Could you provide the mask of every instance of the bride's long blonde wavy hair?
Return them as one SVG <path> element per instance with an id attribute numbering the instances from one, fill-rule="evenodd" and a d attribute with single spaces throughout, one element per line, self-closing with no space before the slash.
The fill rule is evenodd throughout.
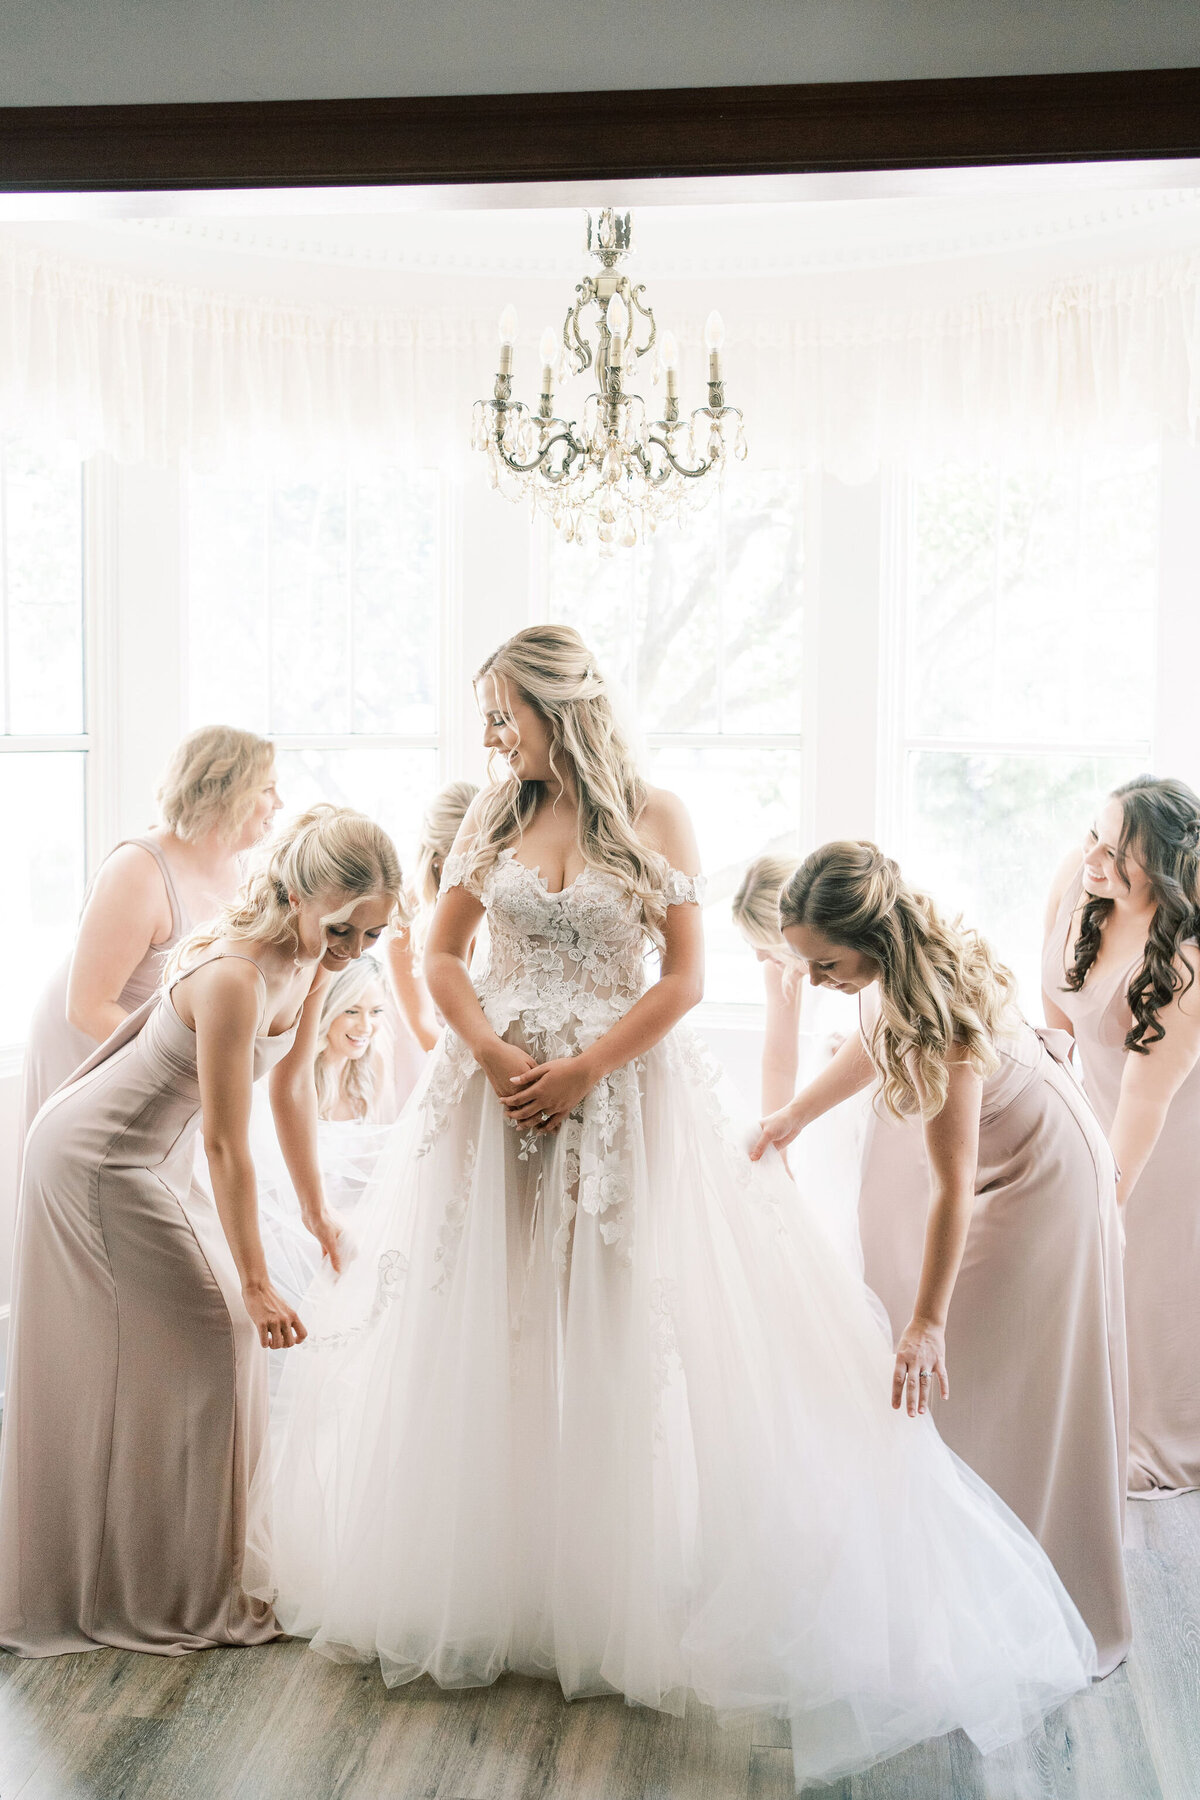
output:
<path id="1" fill-rule="evenodd" d="M 635 827 L 648 793 L 630 746 L 616 721 L 607 684 L 579 634 L 568 625 L 546 624 L 526 628 L 502 644 L 477 671 L 475 684 L 492 675 L 501 692 L 514 691 L 546 721 L 551 737 L 550 758 L 557 779 L 569 773 L 578 797 L 578 846 L 585 863 L 617 876 L 642 901 L 649 933 L 660 945 L 668 862 L 640 841 Z M 489 784 L 475 804 L 472 835 L 465 846 L 468 875 L 480 880 L 501 850 L 519 842 L 545 792 L 553 793 L 557 784 L 522 780 L 492 759 Z"/>
<path id="2" fill-rule="evenodd" d="M 222 939 L 275 945 L 294 955 L 300 945 L 289 893 L 305 900 L 324 895 L 344 895 L 343 905 L 329 917 L 332 921 L 364 899 L 377 896 L 391 900 L 394 918 L 401 905 L 402 877 L 399 859 L 389 836 L 376 822 L 353 810 L 320 803 L 280 828 L 255 852 L 239 894 L 212 919 L 180 941 L 170 958 L 163 979 L 168 983 L 190 966 L 205 949 Z"/>
<path id="3" fill-rule="evenodd" d="M 882 1009 L 868 1049 L 882 1079 L 880 1101 L 890 1115 L 934 1117 L 945 1104 L 949 1083 L 948 1056 L 955 1045 L 965 1051 L 969 1063 L 984 1077 L 999 1065 L 993 1042 L 1013 1021 L 1016 991 L 1015 979 L 977 932 L 942 916 L 930 898 L 907 886 L 896 863 L 866 840 L 828 843 L 806 857 L 780 894 L 780 927 L 812 926 L 835 944 L 868 956 L 878 965 Z"/>

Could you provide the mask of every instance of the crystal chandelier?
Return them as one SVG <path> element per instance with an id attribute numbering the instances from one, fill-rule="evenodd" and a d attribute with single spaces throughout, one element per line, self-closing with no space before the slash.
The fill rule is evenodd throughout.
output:
<path id="1" fill-rule="evenodd" d="M 517 320 L 514 308 L 507 305 L 500 319 L 500 357 L 493 398 L 475 403 L 471 443 L 488 457 L 490 483 L 511 500 L 527 500 L 547 513 L 566 541 L 584 542 L 594 534 L 603 550 L 632 545 L 660 525 L 704 504 L 723 477 L 730 454 L 743 460 L 747 449 L 740 410 L 726 405 L 720 357 L 725 331 L 719 313 L 709 313 L 704 335 L 708 356 L 708 403 L 681 419 L 678 395 L 678 344 L 669 332 L 659 338 L 653 312 L 619 266 L 630 251 L 630 215 L 604 209 L 595 224 L 588 213 L 586 245 L 602 267 L 579 282 L 559 336 L 550 325 L 541 333 L 541 396 L 536 412 L 511 396 Z M 579 376 L 594 365 L 598 386 L 585 400 L 580 424 L 554 413 L 554 384 L 564 369 Z M 662 417 L 651 420 L 645 401 L 625 384 L 655 344 L 666 391 Z M 588 310 L 594 308 L 595 351 L 583 333 Z"/>

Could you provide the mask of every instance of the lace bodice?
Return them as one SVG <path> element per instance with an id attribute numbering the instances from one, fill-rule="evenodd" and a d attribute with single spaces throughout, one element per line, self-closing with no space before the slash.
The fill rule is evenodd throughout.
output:
<path id="1" fill-rule="evenodd" d="M 647 988 L 646 958 L 650 945 L 641 903 L 613 874 L 588 866 L 560 892 L 550 893 L 538 870 L 524 865 L 511 849 L 503 849 L 479 883 L 466 877 L 466 859 L 460 853 L 447 859 L 441 886 L 464 885 L 479 898 L 488 915 L 489 959 L 476 988 L 490 1024 L 501 1036 L 519 1019 L 523 1037 L 542 1054 L 560 1054 L 595 1041 Z M 666 905 L 698 903 L 702 880 L 671 869 L 664 897 Z"/>

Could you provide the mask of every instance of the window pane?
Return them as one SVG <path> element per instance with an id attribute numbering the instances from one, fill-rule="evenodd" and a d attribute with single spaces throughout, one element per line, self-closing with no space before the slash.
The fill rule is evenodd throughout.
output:
<path id="1" fill-rule="evenodd" d="M 407 879 L 422 815 L 437 785 L 437 759 L 435 750 L 364 746 L 351 749 L 309 749 L 281 751 L 278 757 L 279 788 L 287 813 L 296 813 L 319 801 L 354 807 L 380 823 L 392 835 Z"/>
<path id="2" fill-rule="evenodd" d="M 652 733 L 798 734 L 800 722 L 803 546 L 802 489 L 800 478 L 769 471 L 738 482 L 701 513 L 688 517 L 684 532 L 670 526 L 630 551 L 604 556 L 598 546 L 565 545 L 555 535 L 549 545 L 550 617 L 575 626 L 631 700 L 640 729 Z"/>
<path id="3" fill-rule="evenodd" d="M 801 727 L 801 687 L 803 568 L 802 486 L 799 477 L 770 473 L 733 484 L 725 498 L 725 528 L 721 672 L 721 730 L 732 733 L 798 733 Z"/>
<path id="4" fill-rule="evenodd" d="M 1073 844 L 1080 844 L 1103 795 L 1145 767 L 1146 756 L 1100 757 L 1058 753 L 992 757 L 953 752 L 909 752 L 906 772 L 908 825 L 899 855 L 906 878 L 932 895 L 943 912 L 962 912 L 966 922 L 980 930 L 1019 979 L 1023 1010 L 1030 1019 L 1041 1020 L 1040 963 L 1045 902 L 1054 871 Z"/>
<path id="5" fill-rule="evenodd" d="M 9 442 L 0 453 L 0 547 L 3 553 L 0 605 L 6 606 L 8 668 L 3 671 L 7 716 L 1 723 L 9 733 L 66 733 L 84 730 L 82 532 L 82 469 L 78 454 L 70 450 L 36 450 Z"/>
<path id="6" fill-rule="evenodd" d="M 6 826 L 5 880 L 0 888 L 0 933 L 7 944 L 20 946 L 20 953 L 10 958 L 0 990 L 0 1043 L 22 1042 L 33 1007 L 50 974 L 72 946 L 84 888 L 84 753 L 10 753 L 0 754 L 0 814 Z"/>
<path id="7" fill-rule="evenodd" d="M 549 551 L 550 617 L 577 628 L 609 677 L 618 683 L 631 703 L 640 730 L 660 732 L 712 732 L 718 730 L 719 504 L 716 500 L 707 510 L 688 518 L 686 532 L 667 526 L 646 544 L 605 557 L 597 546 L 565 545 L 555 536 Z"/>
<path id="8" fill-rule="evenodd" d="M 270 727 L 267 642 L 267 557 L 268 483 L 243 479 L 192 478 L 188 488 L 187 510 L 189 715 L 194 726 L 221 722 L 265 735 Z"/>
<path id="9" fill-rule="evenodd" d="M 188 488 L 189 712 L 195 724 L 217 719 L 262 732 L 307 736 L 381 732 L 431 736 L 436 730 L 438 581 L 437 474 L 378 471 L 305 482 L 192 476 Z"/>
<path id="10" fill-rule="evenodd" d="M 276 485 L 271 498 L 269 564 L 270 602 L 271 730 L 287 733 L 343 733 L 350 729 L 349 656 L 349 610 L 347 584 L 347 506 L 345 481 Z"/>
<path id="11" fill-rule="evenodd" d="M 730 920 L 730 906 L 746 863 L 767 850 L 798 853 L 802 769 L 800 751 L 731 745 L 727 747 L 670 746 L 651 751 L 650 780 L 679 794 L 688 808 L 697 832 L 702 866 L 706 876 L 705 923 L 707 961 L 706 998 L 711 1001 L 762 1003 L 761 974 Z"/>
<path id="12" fill-rule="evenodd" d="M 436 730 L 437 611 L 437 478 L 431 471 L 414 475 L 360 478 L 352 482 L 354 647 L 353 731 L 432 735 Z"/>
<path id="13" fill-rule="evenodd" d="M 1153 702 L 1159 494 L 1158 456 L 1093 457 L 1087 465 L 1056 474 L 949 468 L 919 479 L 915 485 L 914 597 L 909 662 L 908 735 L 1081 741 L 1149 738 Z"/>

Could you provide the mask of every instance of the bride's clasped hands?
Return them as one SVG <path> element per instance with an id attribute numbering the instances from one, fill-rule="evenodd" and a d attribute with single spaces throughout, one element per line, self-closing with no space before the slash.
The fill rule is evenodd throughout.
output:
<path id="1" fill-rule="evenodd" d="M 513 1124 L 533 1128 L 540 1133 L 554 1133 L 597 1083 L 601 1076 L 593 1070 L 585 1051 L 574 1055 L 555 1058 L 510 1077 L 511 1085 L 516 1091 L 500 1098 Z"/>

